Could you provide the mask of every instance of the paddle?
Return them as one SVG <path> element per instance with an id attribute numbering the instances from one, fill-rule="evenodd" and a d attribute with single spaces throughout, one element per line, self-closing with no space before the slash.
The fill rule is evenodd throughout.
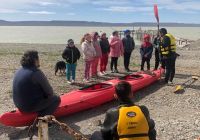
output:
<path id="1" fill-rule="evenodd" d="M 154 14 L 157 21 L 158 33 L 159 31 L 159 20 L 158 7 L 156 3 L 154 6 Z"/>
<path id="2" fill-rule="evenodd" d="M 196 76 L 192 76 L 191 79 L 190 79 L 179 85 L 176 85 L 176 89 L 175 89 L 174 93 L 177 93 L 184 90 L 185 87 L 186 89 L 186 87 L 191 85 L 192 84 L 197 80 L 198 80 L 198 77 Z M 190 84 L 187 84 L 188 83 Z"/>

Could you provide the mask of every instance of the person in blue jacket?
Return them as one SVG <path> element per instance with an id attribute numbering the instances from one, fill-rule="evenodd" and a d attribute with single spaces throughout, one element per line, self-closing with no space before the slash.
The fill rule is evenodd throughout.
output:
<path id="1" fill-rule="evenodd" d="M 60 97 L 55 95 L 52 88 L 43 72 L 39 69 L 40 65 L 39 56 L 38 57 L 38 52 L 34 50 L 30 50 L 25 52 L 21 59 L 21 64 L 22 66 L 15 74 L 13 82 L 13 100 L 16 107 L 22 112 L 28 113 L 31 112 L 37 112 L 39 116 L 52 115 L 59 105 L 61 101 Z"/>
<path id="2" fill-rule="evenodd" d="M 153 48 L 153 46 L 150 42 L 150 36 L 149 34 L 145 34 L 143 40 L 144 38 L 144 40 L 141 46 L 140 51 L 142 61 L 141 62 L 141 71 L 144 71 L 144 65 L 146 61 L 147 64 L 147 70 L 150 70 L 150 60 L 152 56 Z"/>

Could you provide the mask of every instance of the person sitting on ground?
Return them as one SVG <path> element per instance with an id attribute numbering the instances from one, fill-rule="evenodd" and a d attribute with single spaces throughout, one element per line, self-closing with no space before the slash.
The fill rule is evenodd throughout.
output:
<path id="1" fill-rule="evenodd" d="M 144 41 L 141 46 L 140 51 L 141 56 L 142 60 L 141 63 L 141 71 L 144 71 L 144 65 L 146 61 L 147 64 L 147 70 L 150 70 L 150 60 L 152 56 L 153 48 L 153 46 L 150 42 L 150 36 L 149 34 L 145 34 L 144 37 Z"/>
<path id="2" fill-rule="evenodd" d="M 37 112 L 38 116 L 42 116 L 49 115 L 53 114 L 59 105 L 61 101 L 60 97 L 55 95 L 54 96 L 53 90 L 43 72 L 39 69 L 40 65 L 39 56 L 38 57 L 38 52 L 34 50 L 30 50 L 25 52 L 21 59 L 21 64 L 22 66 L 15 74 L 13 82 L 13 100 L 16 107 L 22 112 L 28 113 L 31 112 Z"/>
<path id="3" fill-rule="evenodd" d="M 100 40 L 100 45 L 102 53 L 102 56 L 100 60 L 100 75 L 108 74 L 106 73 L 106 69 L 108 61 L 108 56 L 110 51 L 110 47 L 108 39 L 106 36 L 106 34 L 104 31 L 101 35 Z"/>
<path id="4" fill-rule="evenodd" d="M 131 85 L 128 82 L 124 81 L 120 81 L 115 87 L 116 94 L 114 94 L 117 99 L 118 99 L 120 104 L 118 107 L 110 109 L 106 112 L 105 120 L 101 129 L 101 132 L 97 131 L 92 134 L 91 139 L 92 140 L 156 140 L 156 135 L 155 124 L 153 120 L 150 117 L 148 109 L 144 106 L 140 106 L 136 105 L 131 101 L 132 93 Z"/>
<path id="5" fill-rule="evenodd" d="M 124 33 L 124 38 L 122 40 L 124 48 L 124 67 L 127 72 L 130 72 L 129 66 L 131 54 L 135 47 L 135 43 L 133 37 L 131 37 L 130 32 L 131 34 L 130 30 L 125 30 Z"/>
<path id="6" fill-rule="evenodd" d="M 81 59 L 80 58 L 80 52 L 76 46 L 75 48 L 74 42 L 71 38 L 70 40 L 69 38 L 68 43 L 65 49 L 62 54 L 63 59 L 67 60 L 66 61 L 66 68 L 67 68 L 66 72 L 67 70 L 66 74 L 67 82 L 70 84 L 75 82 L 75 76 L 76 72 L 77 60 Z M 71 73 L 72 75 L 72 79 L 70 82 Z"/>

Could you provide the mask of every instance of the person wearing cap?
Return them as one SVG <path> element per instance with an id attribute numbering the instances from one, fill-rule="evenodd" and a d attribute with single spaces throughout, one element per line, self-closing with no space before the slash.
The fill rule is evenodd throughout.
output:
<path id="1" fill-rule="evenodd" d="M 160 49 L 162 57 L 162 61 L 164 62 L 166 70 L 165 77 L 165 83 L 167 83 L 172 84 L 175 73 L 175 64 L 176 58 L 178 55 L 176 52 L 176 40 L 174 36 L 166 32 L 168 31 L 164 28 L 162 28 L 158 31 L 160 31 L 161 40 L 160 45 Z"/>
<path id="2" fill-rule="evenodd" d="M 114 95 L 117 100 L 118 100 L 119 104 L 119 106 L 109 109 L 106 113 L 104 121 L 102 126 L 101 131 L 95 131 L 92 135 L 90 140 L 156 140 L 156 133 L 154 120 L 150 118 L 149 109 L 145 106 L 139 106 L 135 104 L 134 103 L 131 99 L 133 95 L 132 92 L 132 88 L 130 84 L 128 82 L 124 81 L 120 81 L 115 87 L 115 91 Z"/>
<path id="3" fill-rule="evenodd" d="M 124 50 L 124 67 L 127 72 L 130 72 L 129 66 L 131 54 L 134 49 L 135 45 L 135 43 L 133 37 L 131 37 L 130 32 L 131 34 L 130 30 L 125 30 L 124 33 L 124 38 L 122 39 Z"/>
<path id="4" fill-rule="evenodd" d="M 147 70 L 150 70 L 150 58 L 151 60 L 153 50 L 153 46 L 150 42 L 150 36 L 149 34 L 145 34 L 143 38 L 143 42 L 140 49 L 141 59 L 142 59 L 141 64 L 141 71 L 144 71 L 144 65 L 146 61 L 147 64 Z"/>
<path id="5" fill-rule="evenodd" d="M 98 77 L 98 72 L 97 71 L 100 59 L 102 57 L 102 53 L 100 45 L 98 38 L 99 38 L 98 32 L 95 32 L 91 33 L 92 38 L 92 42 L 93 46 L 94 47 L 96 52 L 96 56 L 94 58 L 92 62 L 92 67 L 91 65 L 92 69 L 91 72 L 91 76 L 94 78 Z"/>
<path id="6" fill-rule="evenodd" d="M 117 66 L 118 66 L 117 62 L 118 64 L 118 59 L 121 55 L 122 57 L 124 52 L 122 40 L 119 38 L 119 34 L 118 31 L 114 31 L 112 34 L 112 35 L 109 42 L 110 46 L 110 54 L 109 54 L 111 58 L 111 62 L 110 66 L 111 70 L 111 73 L 117 73 L 119 72 Z M 113 68 L 114 65 L 114 70 Z"/>
<path id="7" fill-rule="evenodd" d="M 100 45 L 102 53 L 102 56 L 100 60 L 100 75 L 102 75 L 106 74 L 106 69 L 108 61 L 108 56 L 110 51 L 110 47 L 108 39 L 106 36 L 106 34 L 107 33 L 103 32 L 100 37 Z"/>
<path id="8" fill-rule="evenodd" d="M 80 52 L 76 46 L 75 48 L 74 41 L 71 39 L 69 39 L 67 45 L 62 54 L 63 59 L 67 60 L 66 61 L 66 74 L 67 82 L 70 83 L 70 84 L 75 82 L 76 71 L 77 61 L 78 60 L 80 59 Z M 71 80 L 71 76 L 72 74 L 72 78 Z"/>

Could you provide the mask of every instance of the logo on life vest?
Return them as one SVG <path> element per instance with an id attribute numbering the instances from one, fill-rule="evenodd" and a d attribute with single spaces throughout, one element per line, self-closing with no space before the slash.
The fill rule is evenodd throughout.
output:
<path id="1" fill-rule="evenodd" d="M 125 114 L 129 117 L 135 117 L 136 115 L 136 113 L 134 112 L 128 112 Z"/>

